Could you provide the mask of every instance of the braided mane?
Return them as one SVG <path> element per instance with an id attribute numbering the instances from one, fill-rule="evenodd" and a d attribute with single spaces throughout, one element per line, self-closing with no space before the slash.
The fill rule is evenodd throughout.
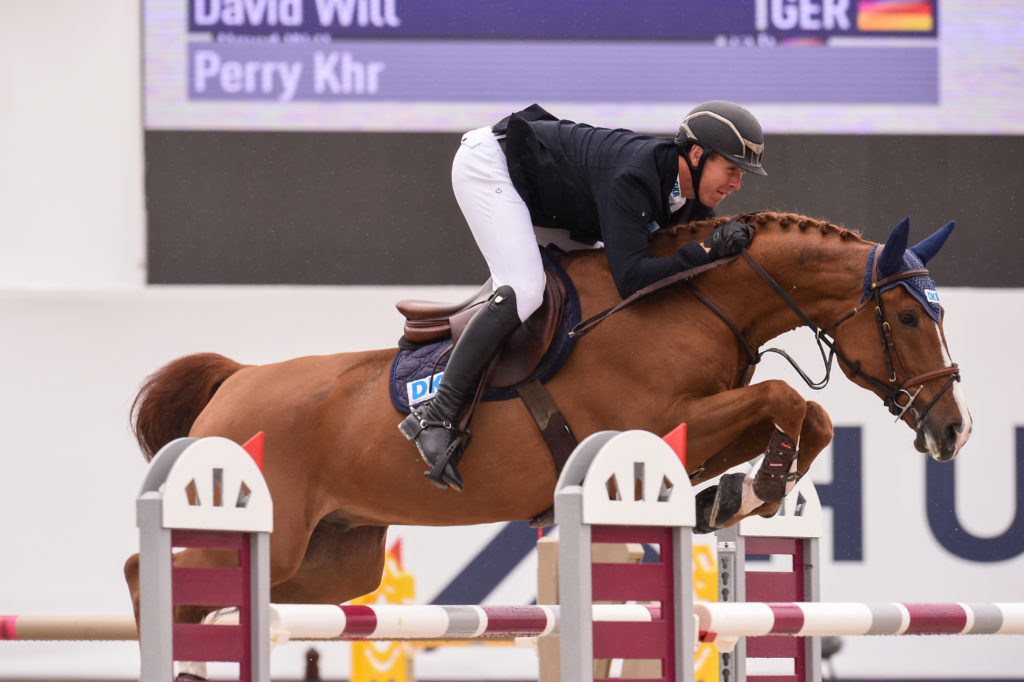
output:
<path id="1" fill-rule="evenodd" d="M 818 230 L 822 235 L 835 234 L 841 239 L 861 239 L 861 231 L 848 229 L 822 220 L 798 214 L 769 211 L 760 211 L 741 215 L 717 217 L 680 225 L 653 234 L 652 239 L 658 239 L 664 237 L 694 239 L 698 234 L 704 236 L 720 225 L 736 220 L 752 225 L 759 230 L 775 224 L 783 230 L 795 227 L 799 231 Z"/>

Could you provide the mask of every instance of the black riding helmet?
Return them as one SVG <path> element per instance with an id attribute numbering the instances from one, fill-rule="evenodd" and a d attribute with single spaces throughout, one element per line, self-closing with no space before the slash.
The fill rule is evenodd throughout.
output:
<path id="1" fill-rule="evenodd" d="M 710 152 L 716 152 L 745 171 L 763 176 L 767 174 L 760 162 L 764 151 L 764 139 L 761 126 L 753 114 L 741 106 L 725 100 L 713 100 L 701 104 L 691 110 L 682 123 L 675 138 L 675 144 L 690 170 L 695 196 L 699 199 L 699 184 L 701 172 Z M 691 164 L 688 153 L 693 144 L 699 145 L 704 151 L 696 167 Z"/>

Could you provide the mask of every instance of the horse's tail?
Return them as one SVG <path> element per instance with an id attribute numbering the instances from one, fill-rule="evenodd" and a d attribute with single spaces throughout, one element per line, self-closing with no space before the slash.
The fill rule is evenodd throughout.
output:
<path id="1" fill-rule="evenodd" d="M 162 446 L 176 438 L 188 436 L 193 423 L 223 382 L 244 365 L 216 353 L 202 353 L 185 356 L 171 362 L 148 377 L 140 389 L 132 405 L 131 414 L 132 430 L 147 460 L 151 459 Z"/>

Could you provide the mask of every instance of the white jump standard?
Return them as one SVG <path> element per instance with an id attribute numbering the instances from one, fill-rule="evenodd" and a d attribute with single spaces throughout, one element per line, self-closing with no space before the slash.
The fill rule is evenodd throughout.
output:
<path id="1" fill-rule="evenodd" d="M 269 682 L 269 538 L 273 523 L 271 497 L 257 461 L 262 462 L 262 436 L 252 439 L 253 455 L 231 441 L 221 437 L 176 439 L 164 447 L 153 459 L 137 502 L 140 538 L 141 640 L 141 682 L 165 682 L 174 677 L 174 661 L 223 661 L 239 663 L 239 682 Z M 171 566 L 174 547 L 203 547 L 237 552 L 237 568 L 199 568 Z M 174 622 L 175 605 L 236 606 L 240 615 L 235 626 Z"/>

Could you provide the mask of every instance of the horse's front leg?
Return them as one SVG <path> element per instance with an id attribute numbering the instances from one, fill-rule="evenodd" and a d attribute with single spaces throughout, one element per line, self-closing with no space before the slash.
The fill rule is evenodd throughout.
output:
<path id="1" fill-rule="evenodd" d="M 742 506 L 736 516 L 724 522 L 721 527 L 734 525 L 743 518 L 756 514 L 767 517 L 773 516 L 778 510 L 782 502 L 795 485 L 798 480 L 806 474 L 815 458 L 832 441 L 833 431 L 831 420 L 825 410 L 817 402 L 809 401 L 807 405 L 807 413 L 799 437 L 795 471 L 796 475 L 786 481 L 779 498 L 766 501 L 755 499 Z M 744 485 L 748 485 L 748 481 L 758 473 L 752 471 L 752 475 L 744 479 Z M 766 467 L 762 461 L 761 471 Z"/>
<path id="2" fill-rule="evenodd" d="M 787 434 L 800 434 L 804 423 L 808 404 L 801 395 L 784 382 L 777 380 L 769 380 L 755 384 L 704 397 L 679 399 L 678 404 L 680 410 L 672 416 L 688 424 L 687 468 L 694 483 L 706 481 L 734 466 L 750 460 L 762 452 L 774 425 Z"/>
<path id="3" fill-rule="evenodd" d="M 783 381 L 770 380 L 746 387 L 683 402 L 681 418 L 689 424 L 687 456 L 687 467 L 695 484 L 707 481 L 734 466 L 753 459 L 768 450 L 761 469 L 749 478 L 741 474 L 729 474 L 717 485 L 698 494 L 698 531 L 705 532 L 734 523 L 754 513 L 772 515 L 798 476 L 804 474 L 814 457 L 831 441 L 831 421 L 819 404 L 807 401 Z"/>

